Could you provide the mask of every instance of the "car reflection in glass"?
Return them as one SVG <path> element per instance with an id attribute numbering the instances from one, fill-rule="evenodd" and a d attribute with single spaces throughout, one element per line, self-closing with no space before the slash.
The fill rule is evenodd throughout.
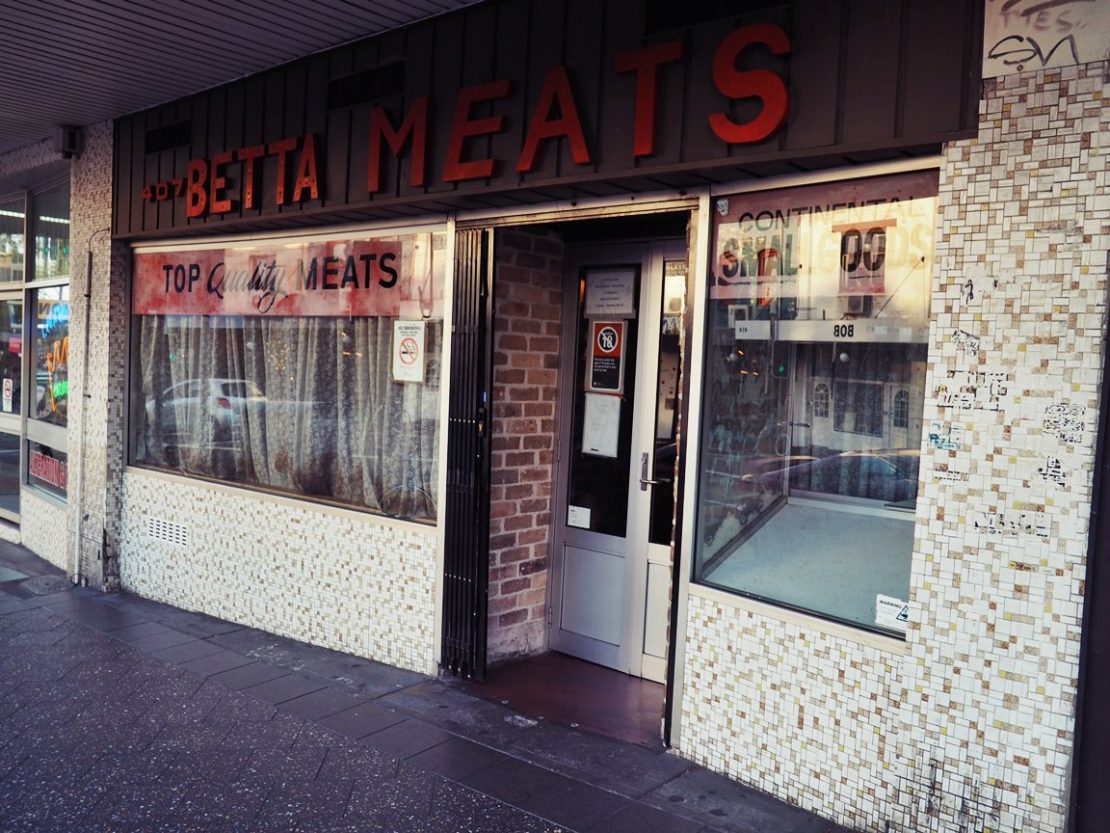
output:
<path id="1" fill-rule="evenodd" d="M 821 458 L 809 457 L 783 457 L 777 467 L 771 459 L 758 462 L 763 471 L 749 472 L 745 478 L 758 483 L 763 488 L 776 492 L 784 492 L 784 485 L 792 490 L 877 500 L 912 508 L 918 489 L 919 449 L 880 449 L 879 450 L 843 452 Z"/>

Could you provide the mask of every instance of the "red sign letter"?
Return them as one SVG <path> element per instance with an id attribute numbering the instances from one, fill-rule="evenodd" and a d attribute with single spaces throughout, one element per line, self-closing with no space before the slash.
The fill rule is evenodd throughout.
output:
<path id="1" fill-rule="evenodd" d="M 654 154 L 655 109 L 658 85 L 658 69 L 660 65 L 680 60 L 683 52 L 682 41 L 672 41 L 616 55 L 615 68 L 618 73 L 636 72 L 637 76 L 633 157 L 648 156 Z"/>
<path id="2" fill-rule="evenodd" d="M 308 189 L 311 199 L 318 199 L 319 195 L 315 141 L 315 135 L 310 133 L 304 136 L 299 164 L 294 185 L 292 198 L 295 203 L 303 200 L 303 192 Z"/>
<path id="3" fill-rule="evenodd" d="M 549 70 L 538 99 L 535 112 L 517 167 L 518 172 L 528 172 L 534 170 L 538 146 L 542 140 L 564 136 L 568 139 L 573 160 L 580 165 L 590 164 L 590 156 L 565 66 L 557 66 Z M 558 103 L 559 118 L 550 118 L 553 103 Z"/>
<path id="4" fill-rule="evenodd" d="M 276 204 L 280 206 L 286 203 L 285 189 L 287 181 L 287 160 L 288 154 L 296 149 L 297 145 L 296 136 L 269 143 L 268 154 L 278 156 L 276 195 Z"/>
<path id="5" fill-rule="evenodd" d="M 399 156 L 406 142 L 412 141 L 412 158 L 410 182 L 413 187 L 424 186 L 425 174 L 428 97 L 421 97 L 415 100 L 399 128 L 394 128 L 387 113 L 379 106 L 375 106 L 371 114 L 369 146 L 368 191 L 372 194 L 380 190 L 381 143 L 384 138 L 395 158 Z"/>
<path id="6" fill-rule="evenodd" d="M 226 177 L 221 173 L 221 168 L 233 160 L 233 151 L 225 151 L 214 155 L 211 159 L 210 197 L 209 202 L 211 213 L 216 214 L 229 213 L 232 209 L 232 202 L 230 198 L 223 198 L 221 193 L 226 187 Z"/>
<path id="7" fill-rule="evenodd" d="M 237 159 L 246 163 L 244 167 L 242 191 L 244 209 L 254 209 L 255 160 L 265 155 L 265 145 L 257 145 L 238 150 Z"/>
<path id="8" fill-rule="evenodd" d="M 472 103 L 508 96 L 511 84 L 507 79 L 465 88 L 459 92 L 452 129 L 445 160 L 443 180 L 452 181 L 491 177 L 494 170 L 494 161 L 489 158 L 462 162 L 463 144 L 467 138 L 498 132 L 504 128 L 505 117 L 500 115 L 471 120 L 469 116 Z"/>
<path id="9" fill-rule="evenodd" d="M 763 105 L 760 114 L 750 122 L 740 125 L 733 123 L 726 112 L 714 112 L 709 117 L 709 124 L 719 138 L 728 143 L 752 143 L 764 140 L 780 129 L 786 118 L 788 106 L 788 92 L 783 78 L 768 69 L 741 71 L 736 69 L 736 60 L 743 51 L 754 44 L 763 44 L 775 55 L 788 55 L 791 51 L 788 37 L 780 27 L 772 24 L 758 24 L 737 29 L 722 41 L 715 54 L 713 62 L 713 78 L 718 91 L 731 98 L 759 98 Z"/>
<path id="10" fill-rule="evenodd" d="M 206 159 L 189 160 L 187 171 L 186 216 L 192 218 L 203 216 L 207 203 L 207 194 L 205 186 L 207 178 L 208 168 Z"/>

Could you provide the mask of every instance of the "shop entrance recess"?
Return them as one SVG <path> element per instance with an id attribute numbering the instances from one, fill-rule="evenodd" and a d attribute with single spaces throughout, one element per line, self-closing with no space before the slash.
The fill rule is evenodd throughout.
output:
<path id="1" fill-rule="evenodd" d="M 681 367 L 679 344 L 687 270 L 685 241 L 568 249 L 569 291 L 565 292 L 564 336 L 559 385 L 559 462 L 554 505 L 549 643 L 552 649 L 634 675 L 665 682 L 676 466 L 677 406 Z"/>

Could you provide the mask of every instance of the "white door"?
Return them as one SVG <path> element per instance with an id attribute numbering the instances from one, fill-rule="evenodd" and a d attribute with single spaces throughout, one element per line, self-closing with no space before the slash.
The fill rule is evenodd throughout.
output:
<path id="1" fill-rule="evenodd" d="M 674 501 L 677 416 L 681 368 L 679 344 L 685 287 L 685 242 L 599 247 L 569 251 L 563 353 L 560 370 L 559 463 L 554 505 L 550 637 L 550 648 L 635 675 L 663 682 L 665 675 L 671 576 L 670 550 Z"/>

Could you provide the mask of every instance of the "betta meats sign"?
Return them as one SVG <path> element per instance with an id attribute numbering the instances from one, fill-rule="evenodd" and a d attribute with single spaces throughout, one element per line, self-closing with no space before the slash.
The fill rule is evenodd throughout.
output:
<path id="1" fill-rule="evenodd" d="M 142 315 L 322 316 L 354 317 L 411 315 L 424 317 L 441 315 L 442 279 L 433 280 L 431 234 L 418 234 L 389 239 L 356 239 L 296 242 L 286 240 L 252 241 L 228 244 L 228 248 L 198 248 L 194 250 L 137 252 L 134 259 L 133 314 Z"/>
<path id="2" fill-rule="evenodd" d="M 544 72 L 542 86 L 527 118 L 520 151 L 515 160 L 483 156 L 477 147 L 489 147 L 489 138 L 508 129 L 507 111 L 515 109 L 506 100 L 521 92 L 521 86 L 506 78 L 461 88 L 453 103 L 422 96 L 412 98 L 398 119 L 376 104 L 369 114 L 366 154 L 366 197 L 382 191 L 382 168 L 387 156 L 408 157 L 409 186 L 419 189 L 428 186 L 429 139 L 435 119 L 450 118 L 450 130 L 444 146 L 440 177 L 443 183 L 490 179 L 506 164 L 523 176 L 535 171 L 545 146 L 563 139 L 576 166 L 592 166 L 598 163 L 584 127 L 569 68 L 558 64 Z M 190 160 L 183 175 L 142 186 L 142 198 L 152 203 L 175 198 L 184 199 L 186 218 L 228 214 L 238 210 L 324 199 L 320 151 L 325 142 L 310 132 Z M 737 28 L 719 42 L 713 55 L 711 77 L 693 83 L 712 83 L 719 96 L 719 108 L 686 117 L 704 120 L 714 137 L 725 145 L 755 144 L 767 140 L 780 130 L 787 119 L 789 99 L 786 83 L 777 72 L 763 68 L 738 69 L 742 57 L 756 52 L 784 58 L 792 52 L 789 37 L 779 26 L 764 23 Z M 633 79 L 634 115 L 628 150 L 630 163 L 656 154 L 657 115 L 662 78 L 687 57 L 685 40 L 672 40 L 615 55 L 609 71 Z M 738 122 L 730 112 L 733 101 L 751 100 L 758 104 L 753 117 Z M 277 170 L 274 183 L 261 193 L 258 180 L 266 159 Z M 598 123 L 602 114 L 586 114 Z M 332 164 L 347 164 L 345 156 Z"/>

